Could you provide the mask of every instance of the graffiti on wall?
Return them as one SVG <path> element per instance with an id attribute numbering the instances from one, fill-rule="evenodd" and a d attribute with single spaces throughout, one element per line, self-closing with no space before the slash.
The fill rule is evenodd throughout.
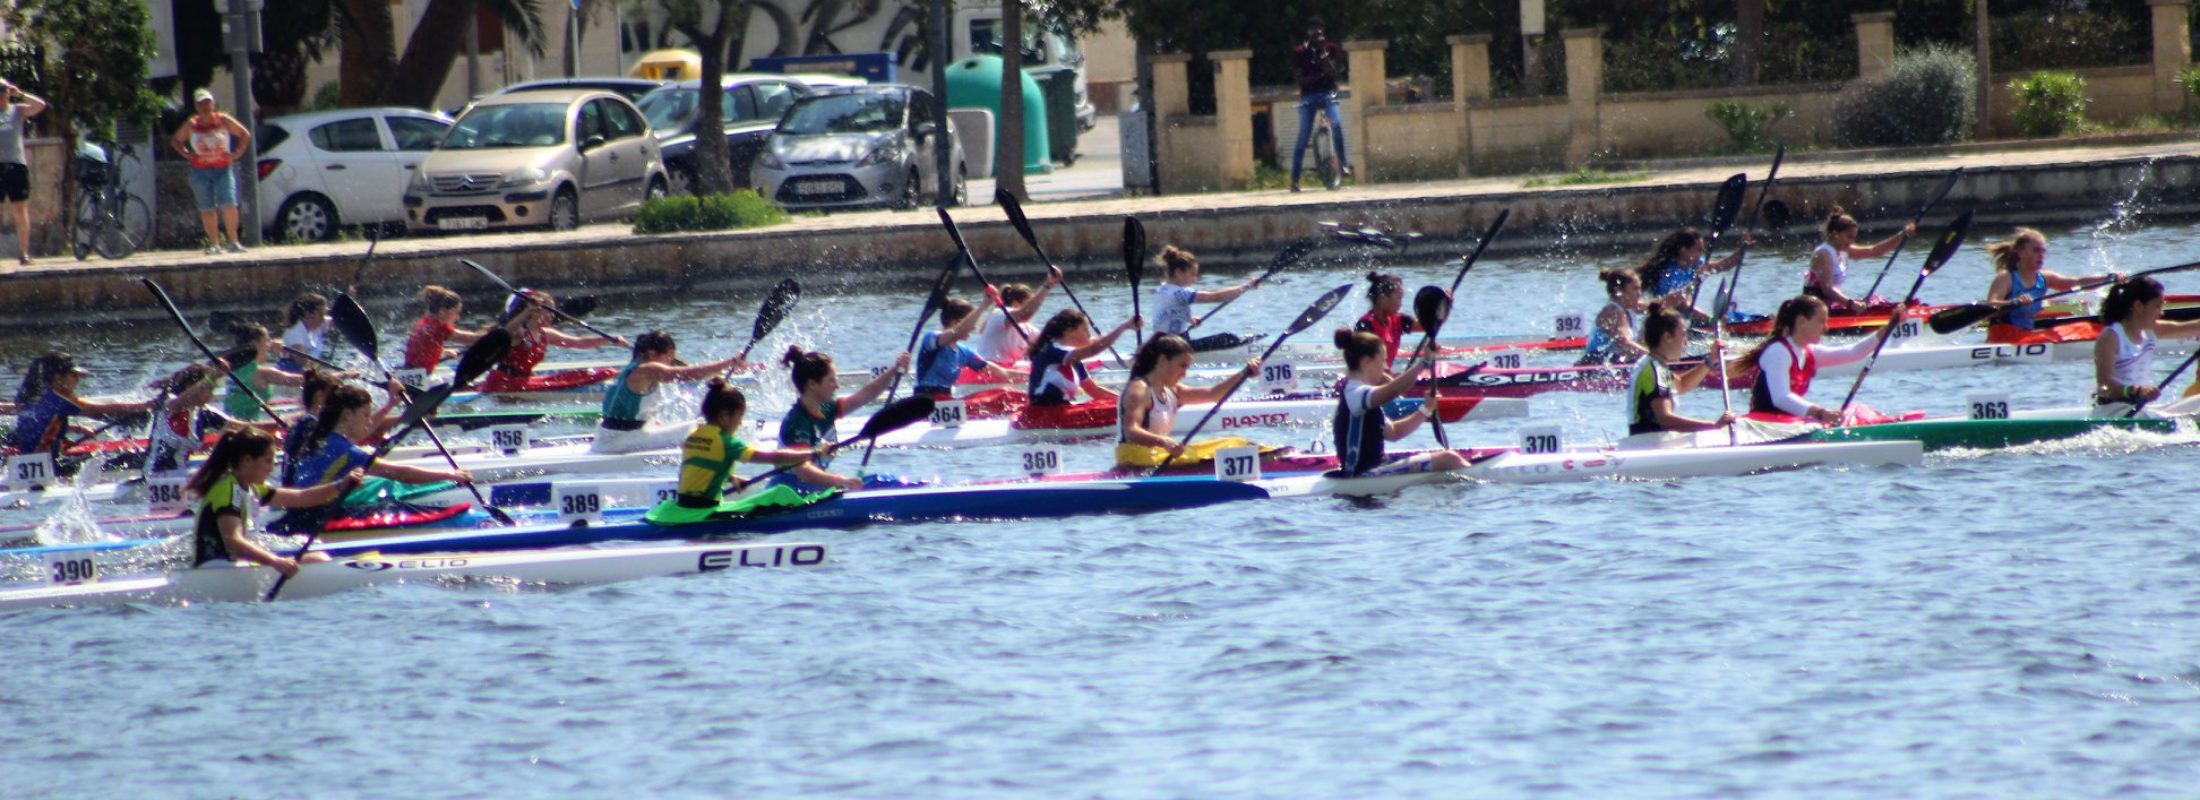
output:
<path id="1" fill-rule="evenodd" d="M 729 44 L 726 63 L 738 65 L 762 56 L 831 55 L 852 52 L 890 52 L 903 72 L 928 73 L 930 65 L 923 29 L 925 11 L 920 0 L 749 0 L 741 4 L 751 16 L 746 33 Z M 628 19 L 621 38 L 627 52 L 693 46 L 683 35 L 654 18 Z"/>

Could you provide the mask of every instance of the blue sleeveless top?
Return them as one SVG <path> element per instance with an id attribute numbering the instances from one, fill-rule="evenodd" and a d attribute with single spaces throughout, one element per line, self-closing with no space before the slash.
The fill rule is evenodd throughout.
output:
<path id="1" fill-rule="evenodd" d="M 2035 327 L 2035 319 L 2042 309 L 2044 303 L 2041 299 L 2047 292 L 2047 281 L 2043 272 L 2036 276 L 2035 284 L 2029 288 L 2020 284 L 2016 274 L 2013 270 L 2011 276 L 2011 286 L 2002 299 L 2013 300 L 2019 295 L 2030 294 L 2033 299 L 2030 303 L 2013 306 L 2007 311 L 2006 323 L 2030 330 Z"/>

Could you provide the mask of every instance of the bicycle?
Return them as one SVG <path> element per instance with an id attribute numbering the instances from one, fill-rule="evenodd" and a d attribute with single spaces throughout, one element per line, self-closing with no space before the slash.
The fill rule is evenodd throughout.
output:
<path id="1" fill-rule="evenodd" d="M 104 147 L 93 145 L 94 155 L 80 152 L 76 158 L 78 184 L 86 189 L 76 204 L 72 242 L 75 258 L 84 261 L 95 248 L 106 259 L 125 259 L 150 240 L 152 214 L 144 200 L 127 192 L 122 185 L 128 164 L 137 160 L 134 146 L 110 144 Z M 110 153 L 119 153 L 119 158 L 112 164 L 108 159 Z"/>
<path id="2" fill-rule="evenodd" d="M 1340 160 L 1340 154 L 1336 152 L 1333 129 L 1328 114 L 1318 111 L 1313 116 L 1313 127 L 1309 135 L 1309 142 L 1312 152 L 1314 171 L 1326 188 L 1332 190 L 1340 188 L 1344 176 Z M 1338 101 L 1349 96 L 1349 91 L 1339 90 L 1334 96 Z"/>

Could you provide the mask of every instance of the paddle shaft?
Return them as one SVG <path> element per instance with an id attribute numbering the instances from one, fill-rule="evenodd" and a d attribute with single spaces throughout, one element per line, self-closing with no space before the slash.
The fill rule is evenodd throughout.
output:
<path id="1" fill-rule="evenodd" d="M 1056 265 L 1040 243 L 1028 219 L 1022 211 L 1019 201 L 1010 193 L 997 191 L 997 200 L 1007 213 L 1013 226 L 1051 272 L 1060 272 L 1064 276 L 1058 284 L 1074 307 L 1090 321 L 1094 318 L 1084 307 L 1067 280 L 1066 273 Z M 1129 364 L 1111 343 L 1107 349 L 1119 364 Z M 1013 316 L 1009 323 L 1014 324 Z"/>
<path id="2" fill-rule="evenodd" d="M 1878 340 L 1863 365 L 1836 413 L 1843 416 L 1859 392 L 1861 385 L 1870 374 L 1877 359 L 1906 313 L 1909 302 L 1914 299 L 1934 266 L 1928 261 L 1927 267 L 1921 269 L 1911 288 L 1902 301 L 1895 306 L 1885 327 L 1880 331 Z"/>
<path id="3" fill-rule="evenodd" d="M 2196 360 L 2200 360 L 2200 349 L 2196 349 L 2194 353 L 2185 359 L 2167 376 L 2158 385 L 2156 398 L 2158 399 L 2165 390 L 2186 371 L 2193 366 Z M 2141 400 L 2134 403 L 2131 409 L 2123 416 L 2127 418 L 2136 417 L 2152 400 Z"/>
<path id="4" fill-rule="evenodd" d="M 383 374 L 386 380 L 396 382 L 394 372 L 379 358 L 378 337 L 372 327 L 360 332 L 365 340 L 354 344 L 365 346 L 360 349 L 375 368 Z M 518 524 L 509 514 L 489 503 L 479 487 L 469 482 L 466 486 L 478 505 L 501 523 L 509 526 Z M 433 426 L 426 423 L 423 416 L 422 429 L 438 452 L 453 470 L 461 469 L 454 456 Z M 399 384 L 398 390 L 407 404 L 414 401 L 411 391 Z M 371 321 L 362 316 L 360 321 L 371 326 Z"/>
<path id="5" fill-rule="evenodd" d="M 912 353 L 923 333 L 924 327 L 933 310 L 932 297 L 928 297 L 925 307 L 921 311 L 903 352 Z M 892 404 L 898 391 L 898 387 L 906 371 L 898 369 L 890 383 L 882 407 Z M 859 470 L 867 468 L 875 447 L 876 437 L 867 440 L 863 456 L 859 466 Z"/>
<path id="6" fill-rule="evenodd" d="M 1784 158 L 1784 145 L 1781 145 L 1776 154 L 1756 202 L 1752 207 L 1745 229 L 1744 239 L 1735 251 L 1732 281 L 1738 292 L 1739 278 L 1752 239 L 1764 205 L 1777 182 L 1777 175 Z M 1690 298 L 1690 307 L 1693 308 L 1702 284 L 1700 272 L 1697 282 Z"/>
<path id="7" fill-rule="evenodd" d="M 1913 226 L 1921 223 L 1926 215 L 1946 196 L 1963 173 L 1964 168 L 1958 167 L 1950 172 L 1934 195 L 1923 204 L 1910 223 Z M 1858 299 L 1860 303 L 1868 303 L 1871 296 L 1875 293 L 1911 237 L 1905 236 L 1899 241 L 1872 285 L 1862 297 Z"/>
<path id="8" fill-rule="evenodd" d="M 621 338 L 593 326 L 585 321 L 554 306 L 541 303 L 526 293 L 519 290 L 483 265 L 468 259 L 460 259 L 461 263 L 473 269 L 491 280 L 510 294 L 530 304 L 547 309 L 555 316 L 562 320 L 568 321 L 606 339 L 616 341 Z"/>
<path id="9" fill-rule="evenodd" d="M 150 278 L 142 278 L 141 282 L 155 295 L 157 300 L 184 332 L 193 345 L 206 357 L 211 365 L 220 370 L 233 386 L 250 397 L 271 420 L 281 420 L 280 416 L 270 404 L 231 370 L 205 343 L 191 327 L 167 293 Z"/>
<path id="10" fill-rule="evenodd" d="M 1472 252 L 1465 259 L 1449 287 L 1448 294 L 1455 298 L 1466 274 L 1478 261 L 1496 235 L 1502 230 L 1509 218 L 1510 207 L 1501 209 Z"/>

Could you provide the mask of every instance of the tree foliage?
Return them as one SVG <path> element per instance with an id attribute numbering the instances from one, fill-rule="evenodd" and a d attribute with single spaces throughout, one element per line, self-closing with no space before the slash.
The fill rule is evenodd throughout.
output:
<path id="1" fill-rule="evenodd" d="M 158 99 L 144 83 L 156 48 L 148 10 L 140 0 L 17 0 L 2 13 L 10 28 L 27 38 L 44 57 L 44 89 L 53 109 L 47 115 L 73 145 L 78 130 L 106 135 L 118 121 L 149 125 L 158 111 Z"/>
<path id="2" fill-rule="evenodd" d="M 740 0 L 625 0 L 631 7 L 663 13 L 667 26 L 683 35 L 696 48 L 699 59 L 699 81 L 704 96 L 697 104 L 693 130 L 697 131 L 692 159 L 695 168 L 692 189 L 697 195 L 716 195 L 731 192 L 734 184 L 729 146 L 724 136 L 704 133 L 723 129 L 722 104 L 713 96 L 726 71 L 729 47 L 748 27 L 751 3 Z"/>

